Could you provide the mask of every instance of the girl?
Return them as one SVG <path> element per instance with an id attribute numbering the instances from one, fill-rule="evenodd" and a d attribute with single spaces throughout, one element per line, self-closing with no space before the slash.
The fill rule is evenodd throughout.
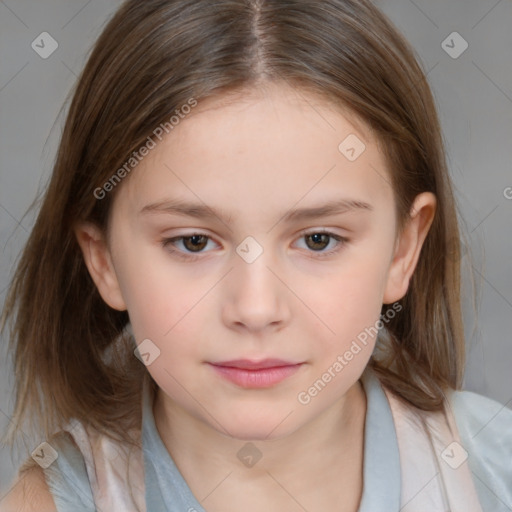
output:
<path id="1" fill-rule="evenodd" d="M 512 511 L 512 411 L 491 400 L 462 390 L 464 342 L 459 293 L 459 235 L 454 201 L 433 97 L 410 48 L 385 16 L 368 1 L 184 0 L 125 1 L 102 33 L 78 82 L 63 133 L 55 167 L 42 207 L 10 288 L 3 321 L 11 319 L 17 389 L 13 426 L 32 420 L 42 442 L 34 446 L 1 510 L 60 511 L 312 511 L 373 512 Z M 21 428 L 8 431 L 11 442 Z"/>

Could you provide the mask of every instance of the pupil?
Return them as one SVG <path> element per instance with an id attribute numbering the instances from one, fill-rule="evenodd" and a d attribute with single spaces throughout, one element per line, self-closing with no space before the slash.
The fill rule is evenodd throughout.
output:
<path id="1" fill-rule="evenodd" d="M 207 238 L 203 235 L 192 235 L 194 236 L 184 238 L 184 243 L 188 250 L 192 249 L 191 250 L 195 252 L 199 252 L 193 249 L 197 249 L 201 250 L 206 245 L 206 241 L 204 239 L 202 244 L 197 245 L 201 238 L 206 239 Z M 189 245 L 190 241 L 192 243 L 190 247 Z"/>
<path id="2" fill-rule="evenodd" d="M 325 245 L 325 243 L 328 243 L 328 239 L 327 241 L 328 235 L 324 233 L 316 233 L 308 236 L 313 240 L 314 245 L 315 244 Z M 312 247 L 313 249 L 317 248 L 315 249 L 324 248 L 322 247 Z"/>

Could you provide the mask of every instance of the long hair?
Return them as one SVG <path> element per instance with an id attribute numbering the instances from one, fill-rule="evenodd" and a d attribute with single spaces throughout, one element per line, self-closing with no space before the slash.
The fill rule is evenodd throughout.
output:
<path id="1" fill-rule="evenodd" d="M 149 373 L 133 354 L 133 344 L 127 331 L 128 313 L 113 310 L 102 300 L 88 272 L 72 228 L 80 221 L 92 222 L 107 232 L 112 201 L 122 184 L 114 186 L 110 180 L 160 126 L 170 127 L 169 119 L 185 104 L 256 86 L 265 81 L 286 83 L 300 90 L 316 94 L 351 113 L 374 131 L 389 168 L 400 231 L 406 222 L 416 195 L 429 190 L 437 197 L 436 213 L 399 314 L 389 320 L 370 363 L 384 384 L 405 401 L 423 410 L 441 409 L 445 390 L 462 385 L 464 361 L 464 337 L 460 306 L 459 234 L 456 208 L 435 103 L 425 75 L 410 46 L 391 23 L 369 0 L 219 0 L 128 0 L 111 18 L 94 46 L 74 90 L 52 174 L 35 224 L 20 259 L 6 299 L 2 329 L 9 323 L 16 383 L 14 416 L 6 438 L 11 441 L 27 417 L 49 436 L 73 417 L 114 438 L 129 442 L 126 428 L 139 422 L 141 382 Z M 108 182 L 113 190 L 107 194 L 97 194 Z"/>

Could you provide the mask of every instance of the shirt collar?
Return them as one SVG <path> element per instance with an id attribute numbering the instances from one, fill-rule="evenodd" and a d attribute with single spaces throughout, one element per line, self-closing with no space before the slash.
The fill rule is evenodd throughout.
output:
<path id="1" fill-rule="evenodd" d="M 363 492 L 358 512 L 386 512 L 400 509 L 401 481 L 400 463 L 397 438 L 390 406 L 379 380 L 372 368 L 367 366 L 360 379 L 367 397 L 367 407 L 365 423 L 365 428 L 363 484 Z"/>

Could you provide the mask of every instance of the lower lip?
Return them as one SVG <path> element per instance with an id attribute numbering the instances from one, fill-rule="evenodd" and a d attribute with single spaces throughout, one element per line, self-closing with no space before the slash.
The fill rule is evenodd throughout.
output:
<path id="1" fill-rule="evenodd" d="M 302 364 L 291 365 L 252 370 L 223 366 L 210 365 L 219 375 L 239 386 L 245 388 L 266 388 L 271 387 L 284 380 L 298 371 Z"/>

